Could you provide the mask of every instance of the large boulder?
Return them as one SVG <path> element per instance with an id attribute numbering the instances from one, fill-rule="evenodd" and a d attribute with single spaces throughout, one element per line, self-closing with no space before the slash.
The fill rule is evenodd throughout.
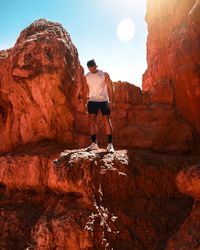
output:
<path id="1" fill-rule="evenodd" d="M 76 90 L 83 73 L 79 62 L 77 50 L 74 45 L 69 35 L 60 24 L 41 19 L 34 22 L 28 27 L 22 31 L 13 48 L 6 51 L 1 51 L 0 56 L 0 142 L 0 151 L 7 151 L 19 145 L 39 141 L 45 139 L 54 139 L 66 142 L 70 144 L 74 141 L 73 132 L 73 126 L 74 116 L 72 106 L 73 102 L 72 95 L 76 96 Z"/>

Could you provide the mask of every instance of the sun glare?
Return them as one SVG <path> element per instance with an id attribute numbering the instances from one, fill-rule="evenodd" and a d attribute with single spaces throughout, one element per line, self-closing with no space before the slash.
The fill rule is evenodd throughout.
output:
<path id="1" fill-rule="evenodd" d="M 119 24 L 118 23 L 117 31 L 117 35 L 119 39 L 120 40 L 126 42 L 130 41 L 134 36 L 135 32 L 135 25 L 133 21 L 129 18 L 126 18 L 126 19 L 121 20 Z"/>

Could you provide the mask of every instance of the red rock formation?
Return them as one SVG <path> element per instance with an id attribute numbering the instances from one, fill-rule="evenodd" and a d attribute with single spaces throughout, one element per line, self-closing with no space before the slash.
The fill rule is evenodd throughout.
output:
<path id="1" fill-rule="evenodd" d="M 200 120 L 199 116 L 200 104 L 200 47 L 199 39 L 200 35 L 200 24 L 199 26 L 200 15 L 199 8 L 200 4 L 200 0 L 186 0 L 180 1 L 176 0 L 172 1 L 162 0 L 158 1 L 152 0 L 147 0 L 147 11 L 146 20 L 148 24 L 147 58 L 148 64 L 148 69 L 144 75 L 143 82 L 143 89 L 148 90 L 154 87 L 159 81 L 161 86 L 163 79 L 167 79 L 174 84 L 176 105 L 186 120 L 195 125 L 196 129 L 200 132 Z M 160 96 L 160 91 L 156 94 Z"/>
<path id="2" fill-rule="evenodd" d="M 153 94 L 153 100 L 157 102 L 157 99 L 162 100 L 167 100 L 162 90 L 167 88 L 163 82 L 169 82 L 174 90 L 174 98 L 173 95 L 173 90 L 169 96 L 168 102 L 174 99 L 174 103 L 180 111 L 185 120 L 195 125 L 195 127 L 200 133 L 200 120 L 199 116 L 200 104 L 200 47 L 199 39 L 200 35 L 200 0 L 169 1 L 163 0 L 159 1 L 147 0 L 147 11 L 146 20 L 148 24 L 147 58 L 148 62 L 148 68 L 143 77 L 143 90 L 146 91 L 147 100 Z M 199 203 L 200 196 L 199 191 L 199 164 L 181 171 L 177 177 L 177 187 L 183 193 L 192 196 L 195 201 L 191 212 L 188 218 L 181 226 L 177 232 L 175 232 L 168 242 L 167 249 L 174 250 L 200 249 L 200 245 L 199 238 L 200 238 L 199 229 L 200 218 L 199 211 L 200 208 Z M 170 88 L 166 91 L 170 94 Z"/>
<path id="3" fill-rule="evenodd" d="M 139 151 L 128 150 L 118 151 L 114 154 L 108 154 L 102 150 L 95 153 L 82 150 L 65 151 L 62 157 L 52 164 L 52 160 L 63 148 L 54 144 L 44 143 L 40 145 L 30 148 L 25 147 L 15 152 L 0 157 L 1 166 L 0 171 L 0 208 L 0 240 L 2 249 L 24 249 L 28 247 L 32 249 L 82 249 L 117 249 L 142 249 L 164 249 L 167 239 L 186 217 L 191 207 L 191 200 L 177 192 L 175 185 L 175 176 L 185 165 L 198 163 L 199 157 L 164 155 Z"/>
<path id="4" fill-rule="evenodd" d="M 42 19 L 33 23 L 21 33 L 15 45 L 12 49 L 5 51 L 1 51 L 0 56 L 0 138 L 1 143 L 0 146 L 0 151 L 7 151 L 21 144 L 36 142 L 43 139 L 57 139 L 60 141 L 66 141 L 71 144 L 74 141 L 72 125 L 74 119 L 71 107 L 72 103 L 71 97 L 82 73 L 78 58 L 78 53 L 70 38 L 69 34 L 64 30 L 60 24 L 54 23 Z"/>
<path id="5" fill-rule="evenodd" d="M 181 192 L 185 194 L 190 195 L 194 198 L 195 202 L 194 202 L 192 210 L 189 216 L 186 221 L 182 224 L 178 231 L 172 236 L 168 243 L 167 249 L 170 250 L 180 250 L 199 249 L 200 247 L 200 240 L 199 242 L 200 236 L 199 226 L 200 222 L 200 183 L 199 178 L 200 180 L 200 166 L 198 165 L 194 165 L 194 166 L 187 168 L 183 170 L 178 174 L 176 182 L 178 188 Z"/>

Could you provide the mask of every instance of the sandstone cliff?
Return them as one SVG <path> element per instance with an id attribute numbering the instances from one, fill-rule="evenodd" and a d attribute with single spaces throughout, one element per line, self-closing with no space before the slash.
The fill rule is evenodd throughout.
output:
<path id="1" fill-rule="evenodd" d="M 147 12 L 146 19 L 148 26 L 147 52 L 148 68 L 143 77 L 143 90 L 149 93 L 153 92 L 155 97 L 166 98 L 166 90 L 169 94 L 170 89 L 174 89 L 174 100 L 178 109 L 187 122 L 191 122 L 200 133 L 200 120 L 199 116 L 200 104 L 200 45 L 199 41 L 200 33 L 200 0 L 169 1 L 163 0 L 158 1 L 152 0 L 147 0 Z M 198 164 L 187 167 L 178 174 L 176 181 L 178 189 L 183 193 L 192 196 L 195 201 L 190 214 L 187 219 L 171 237 L 167 245 L 167 250 L 179 250 L 200 249 L 200 238 L 199 223 L 200 219 L 199 210 L 199 168 L 199 162 Z"/>
<path id="2" fill-rule="evenodd" d="M 147 0 L 147 11 L 146 20 L 148 24 L 147 57 L 148 65 L 148 69 L 144 75 L 143 80 L 143 89 L 148 90 L 152 88 L 156 85 L 162 85 L 167 81 L 173 84 L 175 92 L 175 98 L 177 106 L 186 120 L 195 125 L 196 129 L 200 132 L 200 120 L 199 116 L 200 104 L 200 45 L 199 41 L 200 31 L 200 0 L 185 0 L 181 1 L 175 0 L 171 1 L 163 0 Z"/>

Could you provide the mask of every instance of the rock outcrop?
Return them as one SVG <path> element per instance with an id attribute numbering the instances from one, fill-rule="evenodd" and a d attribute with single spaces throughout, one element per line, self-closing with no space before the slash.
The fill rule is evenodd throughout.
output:
<path id="1" fill-rule="evenodd" d="M 174 101 L 177 108 L 186 121 L 194 125 L 200 134 L 200 119 L 199 115 L 200 105 L 200 45 L 199 41 L 200 35 L 200 0 L 185 0 L 180 2 L 176 0 L 172 1 L 160 0 L 162 1 L 147 0 L 147 12 L 146 19 L 148 26 L 147 52 L 148 68 L 143 77 L 143 90 L 153 94 L 153 98 L 160 98 L 169 102 Z M 200 249 L 200 234 L 199 225 L 200 221 L 199 208 L 200 210 L 199 201 L 200 197 L 199 188 L 199 163 L 183 170 L 178 174 L 176 182 L 179 190 L 184 194 L 192 196 L 194 200 L 193 208 L 189 216 L 186 220 L 180 227 L 178 231 L 173 234 L 170 239 L 167 246 L 167 250 L 179 250 Z M 167 90 L 169 99 L 165 94 L 167 92 L 162 90 Z M 174 95 L 169 93 L 174 91 Z"/>
<path id="2" fill-rule="evenodd" d="M 180 227 L 178 231 L 172 236 L 168 243 L 167 248 L 169 250 L 180 250 L 199 249 L 200 247 L 200 231 L 199 229 L 200 219 L 200 166 L 199 164 L 184 169 L 179 173 L 176 180 L 177 186 L 180 191 L 185 194 L 190 195 L 194 198 L 194 202 L 191 213 L 190 214 L 186 220 Z"/>
<path id="3" fill-rule="evenodd" d="M 200 132 L 200 120 L 199 116 L 200 104 L 200 45 L 199 41 L 200 33 L 200 27 L 199 23 L 200 17 L 200 0 L 186 0 L 180 1 L 176 0 L 172 1 L 162 0 L 158 1 L 152 0 L 147 0 L 147 11 L 146 20 L 148 24 L 147 57 L 148 65 L 148 69 L 144 75 L 143 80 L 143 90 L 153 90 L 155 85 L 162 85 L 162 81 L 168 81 L 173 84 L 175 91 L 175 98 L 177 106 L 184 118 L 191 123 L 195 125 L 196 129 Z M 159 91 L 157 95 L 161 95 Z"/>
<path id="4" fill-rule="evenodd" d="M 0 51 L 0 142 L 0 152 L 7 151 L 22 144 L 37 142 L 44 139 L 54 139 L 60 141 L 67 141 L 69 144 L 74 142 L 73 129 L 74 114 L 71 107 L 73 102 L 72 95 L 76 98 L 76 88 L 83 73 L 79 62 L 77 50 L 73 44 L 69 35 L 60 24 L 47 21 L 43 19 L 41 19 L 31 24 L 29 27 L 22 31 L 14 47 L 6 51 Z"/>
<path id="5" fill-rule="evenodd" d="M 80 149 L 63 151 L 62 156 L 53 161 L 65 147 L 47 143 L 32 147 L 25 147 L 15 152 L 0 157 L 0 193 L 1 197 L 0 204 L 0 235 L 1 249 L 74 249 L 99 249 L 131 249 L 164 249 L 168 238 L 185 219 L 192 205 L 192 200 L 178 192 L 175 185 L 175 176 L 182 168 L 190 164 L 195 164 L 200 160 L 199 156 L 184 156 L 164 155 L 132 150 L 122 150 L 110 155 L 103 150 L 95 152 L 88 152 Z"/>

